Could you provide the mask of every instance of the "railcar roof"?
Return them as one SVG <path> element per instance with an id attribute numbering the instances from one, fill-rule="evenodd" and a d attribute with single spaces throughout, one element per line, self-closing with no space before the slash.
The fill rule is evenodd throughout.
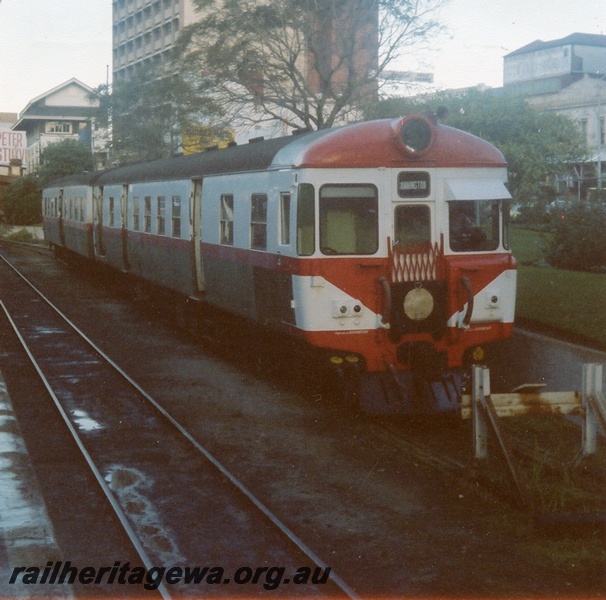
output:
<path id="1" fill-rule="evenodd" d="M 91 172 L 85 172 L 77 174 L 69 175 L 53 181 L 46 185 L 45 188 L 50 188 L 71 186 L 84 185 L 90 185 L 93 180 L 94 182 L 95 176 L 99 173 Z"/>
<path id="2" fill-rule="evenodd" d="M 502 153 L 489 142 L 469 133 L 442 124 L 432 125 L 432 142 L 427 150 L 417 155 L 404 151 L 398 141 L 401 126 L 407 118 L 401 119 L 385 119 L 358 123 L 340 128 L 324 130 L 326 135 L 313 139 L 305 136 L 283 147 L 277 154 L 273 162 L 273 167 L 288 166 L 326 168 L 379 168 L 383 167 L 404 168 L 469 167 L 506 167 L 506 162 Z M 423 118 L 412 114 L 409 118 Z"/>
<path id="3" fill-rule="evenodd" d="M 385 167 L 408 168 L 453 167 L 506 167 L 506 162 L 501 152 L 488 142 L 468 133 L 443 125 L 431 125 L 432 142 L 429 148 L 418 156 L 402 150 L 398 137 L 404 118 L 362 122 L 337 128 L 255 142 L 169 159 L 163 159 L 114 168 L 109 170 L 81 176 L 82 180 L 67 179 L 52 183 L 48 187 L 89 182 L 96 185 L 127 184 L 137 182 L 191 179 L 226 173 L 233 173 L 297 167 L 334 168 L 362 168 Z"/>
<path id="4" fill-rule="evenodd" d="M 305 138 L 317 136 L 326 133 L 322 131 L 303 134 L 248 143 L 221 149 L 209 150 L 205 152 L 168 159 L 164 159 L 114 168 L 98 175 L 95 181 L 95 185 L 106 185 L 114 183 L 124 183 L 195 178 L 224 173 L 236 172 L 248 172 L 268 169 L 279 150 L 291 143 L 298 137 Z"/>

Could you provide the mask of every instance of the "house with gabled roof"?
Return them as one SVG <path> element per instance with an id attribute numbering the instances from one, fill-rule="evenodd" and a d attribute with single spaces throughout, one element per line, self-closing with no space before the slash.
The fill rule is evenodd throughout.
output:
<path id="1" fill-rule="evenodd" d="M 93 108 L 100 103 L 95 97 L 95 90 L 74 77 L 31 100 L 20 114 L 12 129 L 27 132 L 26 162 L 30 173 L 38 168 L 42 151 L 50 144 L 70 138 L 80 140 L 93 151 L 97 168 L 103 166 L 106 160 L 106 136 L 96 130 L 91 114 Z"/>

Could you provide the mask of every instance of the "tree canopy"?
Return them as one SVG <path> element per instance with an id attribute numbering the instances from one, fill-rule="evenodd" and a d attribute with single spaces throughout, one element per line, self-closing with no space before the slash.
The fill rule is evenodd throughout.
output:
<path id="1" fill-rule="evenodd" d="M 202 18 L 186 28 L 181 36 L 179 66 L 191 81 L 205 81 L 213 92 L 213 99 L 232 120 L 242 125 L 276 121 L 293 128 L 321 129 L 345 121 L 375 99 L 384 71 L 399 56 L 426 41 L 442 29 L 435 17 L 437 9 L 447 0 L 268 0 L 260 4 L 257 0 L 193 0 Z"/>
<path id="2" fill-rule="evenodd" d="M 99 108 L 93 110 L 93 117 L 100 127 L 112 130 L 110 145 L 111 161 L 121 163 L 169 157 L 182 151 L 188 151 L 188 145 L 193 145 L 195 151 L 229 136 L 221 122 L 215 127 L 208 125 L 210 116 L 217 117 L 219 110 L 209 97 L 202 81 L 195 86 L 176 74 L 162 75 L 142 69 L 129 81 L 116 83 L 111 89 L 106 85 L 99 86 L 95 91 L 100 101 Z"/>
<path id="3" fill-rule="evenodd" d="M 442 113 L 446 124 L 462 129 L 489 141 L 502 151 L 509 165 L 509 182 L 512 195 L 519 200 L 528 200 L 542 196 L 548 178 L 566 173 L 571 164 L 581 161 L 587 152 L 580 130 L 572 121 L 563 116 L 552 113 L 541 112 L 529 105 L 522 97 L 509 95 L 497 90 L 478 91 L 472 90 L 464 94 L 444 93 L 431 97 L 415 99 L 393 98 L 379 103 L 368 112 L 370 118 L 395 117 L 410 113 Z"/>
<path id="4" fill-rule="evenodd" d="M 18 225 L 30 225 L 40 223 L 42 219 L 41 210 L 41 190 L 50 182 L 68 175 L 79 173 L 93 169 L 93 158 L 91 150 L 81 142 L 70 138 L 49 145 L 42 151 L 40 168 L 35 172 L 18 178 L 4 191 L 3 200 L 6 221 L 11 224 Z"/>
<path id="5" fill-rule="evenodd" d="M 69 138 L 46 146 L 42 152 L 41 159 L 41 165 L 37 172 L 38 178 L 42 187 L 51 181 L 72 174 L 93 170 L 93 156 L 91 150 L 83 143 L 77 140 Z"/>

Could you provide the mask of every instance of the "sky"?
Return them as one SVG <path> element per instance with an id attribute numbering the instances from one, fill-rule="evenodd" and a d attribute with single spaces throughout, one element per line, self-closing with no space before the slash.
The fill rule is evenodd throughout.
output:
<path id="1" fill-rule="evenodd" d="M 420 52 L 402 59 L 394 68 L 434 73 L 434 86 L 438 89 L 460 88 L 482 84 L 493 87 L 502 86 L 503 56 L 537 39 L 546 41 L 561 38 L 575 32 L 606 34 L 606 0 L 583 0 L 577 4 L 573 0 L 450 0 L 437 17 L 448 30 L 447 34 L 432 41 L 433 50 Z M 31 100 L 74 77 L 93 88 L 107 81 L 108 73 L 111 81 L 111 0 L 0 0 L 0 54 L 1 58 L 0 112 L 21 112 Z"/>

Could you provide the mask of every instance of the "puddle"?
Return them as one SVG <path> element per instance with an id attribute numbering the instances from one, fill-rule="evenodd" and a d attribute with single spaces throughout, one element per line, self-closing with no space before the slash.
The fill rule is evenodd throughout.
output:
<path id="1" fill-rule="evenodd" d="M 40 326 L 35 326 L 34 331 L 35 335 L 42 335 L 64 333 L 64 330 L 57 328 L 48 327 Z"/>
<path id="2" fill-rule="evenodd" d="M 137 534 L 145 545 L 152 550 L 163 564 L 178 564 L 184 561 L 181 556 L 170 532 L 162 523 L 161 517 L 156 510 L 152 500 L 148 496 L 151 485 L 143 473 L 136 469 L 120 465 L 114 465 L 109 470 L 105 478 L 121 506 L 133 524 Z"/>
<path id="3" fill-rule="evenodd" d="M 74 421 L 78 428 L 82 431 L 91 431 L 98 430 L 103 428 L 103 426 L 89 416 L 85 411 L 79 410 L 73 410 L 72 414 L 74 417 Z"/>

